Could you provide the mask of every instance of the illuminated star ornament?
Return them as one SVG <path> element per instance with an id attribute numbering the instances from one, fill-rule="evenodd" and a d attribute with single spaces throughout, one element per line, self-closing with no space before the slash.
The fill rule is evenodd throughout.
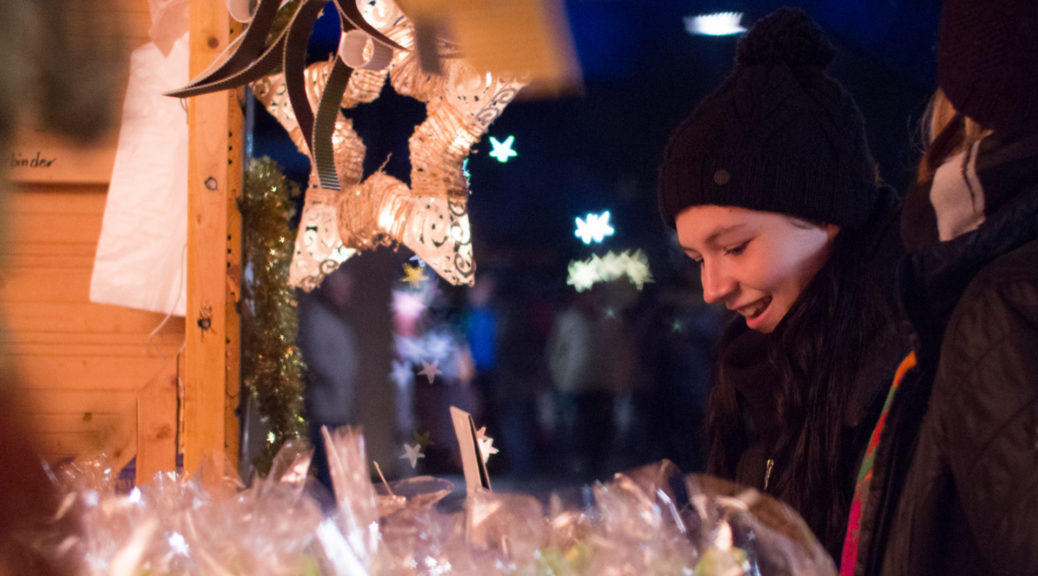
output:
<path id="1" fill-rule="evenodd" d="M 485 465 L 491 455 L 499 454 L 499 450 L 493 446 L 493 438 L 486 435 L 486 428 L 485 426 L 478 429 L 477 434 L 477 438 L 480 454 Z"/>
<path id="2" fill-rule="evenodd" d="M 411 285 L 411 289 L 415 289 L 419 288 L 426 278 L 424 270 L 422 266 L 411 266 L 403 263 L 404 277 L 400 280 Z"/>
<path id="3" fill-rule="evenodd" d="M 568 269 L 567 285 L 572 285 L 577 292 L 582 292 L 591 288 L 600 278 L 599 273 L 590 262 L 580 261 L 570 261 Z"/>
<path id="4" fill-rule="evenodd" d="M 494 136 L 489 137 L 492 148 L 490 155 L 500 162 L 505 164 L 511 157 L 515 157 L 519 154 L 512 149 L 514 142 L 514 135 L 509 135 L 503 142 L 497 140 Z"/>
<path id="5" fill-rule="evenodd" d="M 404 452 L 399 458 L 408 460 L 413 470 L 417 465 L 417 460 L 425 457 L 421 444 L 407 444 L 403 444 Z"/>
<path id="6" fill-rule="evenodd" d="M 443 373 L 438 369 L 438 364 L 434 362 L 430 363 L 422 361 L 423 369 L 417 373 L 426 376 L 429 384 L 433 384 L 436 375 Z"/>
<path id="7" fill-rule="evenodd" d="M 584 219 L 579 218 L 575 218 L 576 226 L 575 236 L 581 239 L 584 244 L 601 243 L 605 237 L 613 235 L 615 230 L 609 223 L 610 215 L 609 211 L 605 211 L 600 214 L 588 213 Z"/>
<path id="8" fill-rule="evenodd" d="M 190 548 L 185 539 L 184 536 L 179 533 L 174 531 L 168 537 L 169 546 L 173 553 L 184 556 L 189 556 Z"/>

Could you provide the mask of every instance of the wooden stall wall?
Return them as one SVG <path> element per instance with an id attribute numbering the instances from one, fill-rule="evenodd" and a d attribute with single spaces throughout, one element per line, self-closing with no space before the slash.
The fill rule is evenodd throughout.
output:
<path id="1" fill-rule="evenodd" d="M 0 259 L 0 303 L 3 313 L 0 347 L 1 359 L 23 391 L 21 409 L 28 414 L 45 457 L 53 461 L 108 454 L 118 470 L 135 458 L 136 481 L 147 481 L 155 472 L 174 469 L 176 464 L 178 365 L 185 339 L 184 319 L 89 302 L 89 285 L 115 150 L 117 125 L 106 138 L 85 145 L 28 128 L 21 130 L 7 160 L 12 183 L 4 202 L 2 255 Z M 124 21 L 126 53 L 147 41 L 150 20 L 147 0 L 110 0 L 80 3 L 79 10 L 96 10 Z M 121 100 L 126 79 L 112 93 Z"/>

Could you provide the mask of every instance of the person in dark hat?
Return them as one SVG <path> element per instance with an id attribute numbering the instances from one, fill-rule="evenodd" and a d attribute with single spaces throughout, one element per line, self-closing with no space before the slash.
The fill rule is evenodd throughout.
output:
<path id="1" fill-rule="evenodd" d="M 867 142 L 863 118 L 851 96 L 826 71 L 835 51 L 820 29 L 802 11 L 784 8 L 758 21 L 738 45 L 735 67 L 725 81 L 672 134 L 660 169 L 658 195 L 662 220 L 677 233 L 682 250 L 700 266 L 704 300 L 725 305 L 732 316 L 718 344 L 708 411 L 708 472 L 755 487 L 781 499 L 797 510 L 831 555 L 839 554 L 860 459 L 895 369 L 908 347 L 897 329 L 893 271 L 901 252 L 896 225 L 899 200 L 895 192 L 880 182 Z"/>
<path id="2" fill-rule="evenodd" d="M 913 353 L 902 366 L 860 471 L 843 553 L 842 572 L 847 575 L 1038 574 L 1038 99 L 1038 3 L 1032 0 L 944 1 L 938 35 L 938 86 L 926 124 L 928 144 L 914 185 L 907 191 L 901 229 L 907 253 L 899 272 L 902 304 L 914 331 Z"/>

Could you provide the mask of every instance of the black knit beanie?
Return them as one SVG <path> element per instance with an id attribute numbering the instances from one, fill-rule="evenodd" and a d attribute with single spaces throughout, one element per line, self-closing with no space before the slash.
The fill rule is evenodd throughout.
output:
<path id="1" fill-rule="evenodd" d="M 985 127 L 1008 135 L 1038 133 L 1038 67 L 1038 0 L 944 0 L 938 35 L 938 84 L 956 109 Z"/>
<path id="2" fill-rule="evenodd" d="M 817 25 L 800 10 L 784 8 L 758 20 L 738 45 L 735 67 L 726 80 L 671 134 L 660 170 L 658 196 L 660 213 L 666 225 L 674 229 L 677 213 L 690 206 L 712 204 L 783 213 L 854 229 L 866 223 L 877 197 L 875 165 L 867 144 L 863 119 L 851 96 L 825 70 L 834 57 L 834 49 Z"/>

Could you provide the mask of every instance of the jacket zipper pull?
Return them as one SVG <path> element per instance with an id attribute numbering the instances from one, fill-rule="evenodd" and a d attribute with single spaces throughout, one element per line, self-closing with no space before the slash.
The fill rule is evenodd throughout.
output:
<path id="1" fill-rule="evenodd" d="M 766 461 L 766 467 L 763 488 L 766 493 L 768 488 L 771 474 L 774 466 L 774 459 L 768 458 Z"/>

